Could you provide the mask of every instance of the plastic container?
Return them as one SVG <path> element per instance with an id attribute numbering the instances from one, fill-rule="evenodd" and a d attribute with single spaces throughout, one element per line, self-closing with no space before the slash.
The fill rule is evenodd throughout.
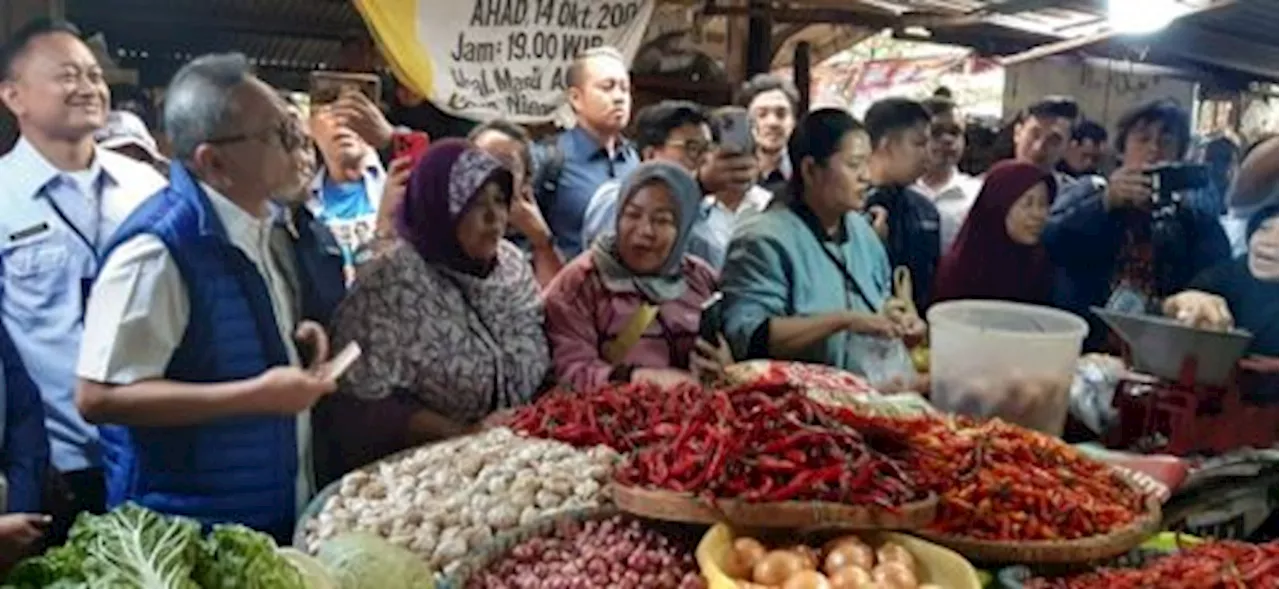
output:
<path id="1" fill-rule="evenodd" d="M 980 589 L 983 585 L 975 568 L 960 555 L 948 549 L 919 538 L 894 532 L 856 532 L 857 536 L 874 549 L 889 541 L 899 544 L 915 557 L 917 574 L 921 583 L 930 583 L 950 589 Z M 724 572 L 725 560 L 736 536 L 734 530 L 723 524 L 717 524 L 709 530 L 698 545 L 696 552 L 697 561 L 709 589 L 738 589 L 738 583 Z M 793 538 L 785 538 L 787 544 L 800 543 L 804 539 L 821 540 L 851 532 L 828 532 L 802 538 L 799 533 Z M 780 540 L 776 532 L 761 538 L 765 540 Z M 771 546 L 778 542 L 765 542 Z"/>
<path id="2" fill-rule="evenodd" d="M 995 417 L 1052 435 L 1061 435 L 1067 414 L 1070 388 L 1088 326 L 1079 316 L 1051 308 L 1003 301 L 961 300 L 941 303 L 929 308 L 932 383 L 931 402 L 940 410 L 982 417 Z"/>

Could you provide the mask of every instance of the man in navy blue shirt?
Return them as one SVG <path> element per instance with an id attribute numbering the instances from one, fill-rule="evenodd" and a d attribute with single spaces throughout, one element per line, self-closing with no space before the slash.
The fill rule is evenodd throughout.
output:
<path id="1" fill-rule="evenodd" d="M 0 324 L 0 471 L 6 484 L 0 488 L 0 575 L 19 558 L 29 554 L 43 535 L 52 519 L 42 513 L 42 496 L 50 453 L 40 392 L 25 370 L 6 329 Z"/>
<path id="2" fill-rule="evenodd" d="M 538 184 L 553 183 L 554 189 L 535 186 L 539 205 L 552 230 L 555 246 L 566 260 L 577 256 L 587 244 L 581 243 L 583 220 L 587 205 L 599 187 L 607 181 L 625 178 L 639 163 L 638 151 L 621 135 L 630 120 L 632 103 L 629 74 L 625 58 L 613 47 L 598 47 L 582 53 L 569 68 L 566 78 L 568 101 L 576 116 L 576 125 L 556 138 L 553 149 L 542 149 L 535 156 L 542 168 L 535 178 Z M 547 173 L 548 161 L 559 159 L 559 170 Z M 560 152 L 554 156 L 547 153 L 553 150 Z"/>

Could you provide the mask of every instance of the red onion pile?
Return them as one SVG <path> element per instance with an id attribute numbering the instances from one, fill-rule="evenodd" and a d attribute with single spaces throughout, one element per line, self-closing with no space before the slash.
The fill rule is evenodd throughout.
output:
<path id="1" fill-rule="evenodd" d="M 563 523 L 549 536 L 532 538 L 514 547 L 506 555 L 492 563 L 489 569 L 472 576 L 465 585 L 469 589 L 592 589 L 605 586 L 623 589 L 703 589 L 705 584 L 691 555 L 657 532 L 644 528 L 638 521 L 616 516 L 607 520 Z"/>

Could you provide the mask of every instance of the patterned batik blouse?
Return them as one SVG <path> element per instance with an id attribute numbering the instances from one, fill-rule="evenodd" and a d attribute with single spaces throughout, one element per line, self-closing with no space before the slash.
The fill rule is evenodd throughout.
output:
<path id="1" fill-rule="evenodd" d="M 527 403 L 544 382 L 551 366 L 544 324 L 544 310 L 530 266 L 516 245 L 501 242 L 496 266 L 488 276 L 478 277 L 426 262 L 412 247 L 401 241 L 363 267 L 348 297 L 338 306 L 332 328 L 334 352 L 356 340 L 364 354 L 342 378 L 338 393 L 372 401 L 401 393 L 421 403 L 424 408 L 461 423 L 472 423 L 495 411 Z"/>

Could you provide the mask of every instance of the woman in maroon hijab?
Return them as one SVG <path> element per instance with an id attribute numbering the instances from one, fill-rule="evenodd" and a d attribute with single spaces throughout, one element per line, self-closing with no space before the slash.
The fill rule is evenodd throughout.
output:
<path id="1" fill-rule="evenodd" d="M 504 239 L 513 191 L 514 176 L 500 161 L 462 140 L 448 139 L 433 144 L 411 171 L 406 195 L 397 217 L 397 239 L 381 255 L 361 266 L 356 282 L 335 311 L 331 330 L 335 350 L 357 341 L 364 354 L 339 381 L 339 391 L 327 399 L 316 430 L 325 432 L 316 443 L 322 481 L 398 450 L 470 432 L 491 413 L 527 403 L 546 381 L 552 365 L 544 326 L 544 309 L 530 265 L 519 248 Z"/>
<path id="2" fill-rule="evenodd" d="M 981 190 L 954 244 L 941 263 L 935 282 L 935 302 L 957 299 L 992 299 L 1048 305 L 1052 282 L 1052 267 L 1040 243 L 1040 237 L 1049 215 L 1050 207 L 1056 194 L 1054 175 L 1029 164 L 1011 161 L 996 164 L 988 173 Z"/>

